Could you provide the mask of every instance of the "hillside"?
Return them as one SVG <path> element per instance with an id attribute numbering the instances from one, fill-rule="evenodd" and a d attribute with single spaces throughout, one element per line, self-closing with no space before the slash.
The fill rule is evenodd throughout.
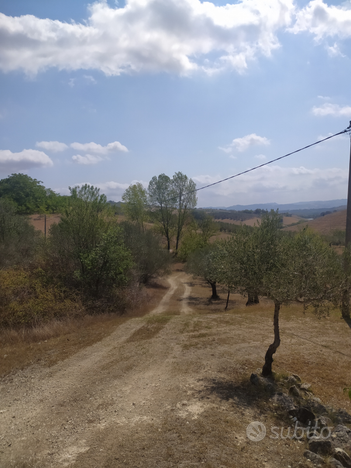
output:
<path id="1" fill-rule="evenodd" d="M 326 235 L 336 230 L 346 230 L 346 210 L 343 210 L 323 216 L 310 221 L 303 222 L 296 225 L 284 228 L 284 230 L 289 231 L 300 231 L 303 227 L 308 226 L 312 229 L 320 234 Z"/>
<path id="2" fill-rule="evenodd" d="M 220 289 L 221 300 L 212 304 L 208 302 L 210 291 L 208 285 L 187 275 L 175 264 L 173 273 L 150 292 L 150 304 L 156 292 L 158 301 L 140 316 L 127 316 L 118 320 L 106 317 L 101 327 L 81 327 L 61 338 L 48 337 L 27 345 L 32 354 L 25 365 L 19 365 L 0 379 L 1 404 L 0 411 L 0 425 L 7 430 L 0 439 L 1 468 L 49 468 L 60 467 L 83 468 L 175 468 L 309 468 L 313 465 L 303 456 L 309 441 L 293 436 L 294 423 L 280 402 L 282 396 L 297 378 L 308 386 L 309 401 L 318 401 L 320 408 L 341 408 L 349 412 L 351 404 L 342 389 L 349 383 L 350 329 L 335 313 L 320 320 L 295 305 L 285 307 L 281 319 L 281 343 L 274 362 L 277 379 L 269 383 L 269 387 L 253 384 L 251 374 L 260 371 L 266 350 L 272 339 L 272 302 L 262 298 L 260 304 L 247 308 L 245 298 L 232 294 L 229 311 L 224 312 L 226 289 Z M 247 430 L 252 421 L 259 421 L 267 430 L 267 436 L 258 442 L 250 439 Z M 0 339 L 3 361 L 14 360 L 15 345 L 5 345 Z M 280 439 L 272 435 L 277 427 L 282 431 Z"/>

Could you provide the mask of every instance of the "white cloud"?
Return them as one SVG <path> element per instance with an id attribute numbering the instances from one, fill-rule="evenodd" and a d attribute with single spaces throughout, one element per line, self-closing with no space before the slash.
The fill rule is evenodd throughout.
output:
<path id="1" fill-rule="evenodd" d="M 86 165 L 91 165 L 96 164 L 102 161 L 104 159 L 100 157 L 88 154 L 87 154 L 83 156 L 79 155 L 76 155 L 72 156 L 72 160 L 79 164 Z"/>
<path id="2" fill-rule="evenodd" d="M 69 147 L 64 143 L 63 143 L 56 141 L 42 141 L 40 142 L 36 142 L 36 147 L 38 147 L 48 151 L 55 152 L 53 153 L 61 152 L 67 149 Z"/>
<path id="3" fill-rule="evenodd" d="M 332 57 L 345 57 L 345 55 L 341 52 L 338 44 L 334 43 L 334 45 L 332 46 L 327 46 L 327 51 L 329 56 Z"/>
<path id="4" fill-rule="evenodd" d="M 87 84 L 97 84 L 97 81 L 90 75 L 84 75 L 83 78 Z"/>
<path id="5" fill-rule="evenodd" d="M 0 171 L 20 171 L 34 168 L 43 167 L 49 167 L 53 165 L 52 160 L 43 152 L 35 150 L 29 149 L 24 149 L 22 152 L 14 153 L 9 150 L 0 150 Z"/>
<path id="6" fill-rule="evenodd" d="M 231 153 L 234 149 L 239 152 L 243 152 L 253 146 L 262 145 L 266 146 L 270 144 L 270 141 L 266 137 L 262 137 L 257 135 L 253 133 L 245 136 L 241 138 L 237 138 L 233 140 L 231 144 L 230 144 L 225 147 L 220 147 L 218 148 L 227 153 Z"/>
<path id="7" fill-rule="evenodd" d="M 198 0 L 127 0 L 125 6 L 113 8 L 102 0 L 89 5 L 89 18 L 83 23 L 65 23 L 57 20 L 41 19 L 31 15 L 12 17 L 0 13 L 0 38 L 2 45 L 0 53 L 0 68 L 4 71 L 21 70 L 32 75 L 54 66 L 60 70 L 97 69 L 108 75 L 135 72 L 165 72 L 187 74 L 195 70 L 201 70 L 209 73 L 229 67 L 241 72 L 247 68 L 248 62 L 260 56 L 270 56 L 280 45 L 276 34 L 290 25 L 295 9 L 293 0 L 246 0 L 221 6 Z"/>
<path id="8" fill-rule="evenodd" d="M 260 154 L 255 156 L 254 157 L 254 158 L 260 161 L 265 161 L 267 159 L 265 155 Z"/>
<path id="9" fill-rule="evenodd" d="M 317 41 L 330 37 L 336 37 L 340 39 L 343 39 L 351 36 L 351 9 L 346 4 L 338 6 L 329 6 L 321 0 L 311 0 L 306 7 L 297 12 L 296 17 L 296 22 L 290 30 L 294 34 L 306 31 L 314 34 Z"/>
<path id="10" fill-rule="evenodd" d="M 346 197 L 347 190 L 348 172 L 343 168 L 311 169 L 303 167 L 283 167 L 276 165 L 264 167 L 252 172 L 199 192 L 199 203 L 203 206 L 228 206 L 236 204 L 242 204 L 261 203 L 276 201 L 283 203 L 291 202 L 291 200 L 300 201 L 322 200 L 344 198 Z M 197 183 L 197 187 L 212 183 L 222 178 L 219 176 L 213 177 L 206 175 L 200 175 L 191 178 Z"/>
<path id="11" fill-rule="evenodd" d="M 75 142 L 70 145 L 74 150 L 104 155 L 106 155 L 111 153 L 120 151 L 124 152 L 128 152 L 128 149 L 118 141 L 115 141 L 105 146 L 92 142 L 83 144 Z"/>
<path id="12" fill-rule="evenodd" d="M 323 116 L 344 117 L 351 118 L 351 106 L 344 106 L 342 107 L 336 104 L 328 103 L 326 103 L 319 107 L 315 106 L 312 109 L 312 113 L 316 116 Z"/>
<path id="13" fill-rule="evenodd" d="M 74 184 L 74 186 L 81 186 L 86 183 L 100 189 L 100 193 L 102 193 L 106 195 L 108 199 L 111 199 L 117 201 L 121 200 L 122 195 L 129 186 L 138 182 L 142 184 L 145 188 L 149 185 L 147 182 L 140 180 L 133 180 L 129 183 L 122 183 L 114 181 L 102 182 L 103 183 L 82 182 Z M 69 194 L 68 189 L 61 188 L 61 189 L 54 190 L 62 194 Z"/>

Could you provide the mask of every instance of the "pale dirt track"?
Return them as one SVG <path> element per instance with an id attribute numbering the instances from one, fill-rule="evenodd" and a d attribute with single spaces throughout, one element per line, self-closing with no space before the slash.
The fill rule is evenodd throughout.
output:
<path id="1" fill-rule="evenodd" d="M 252 370 L 257 368 L 271 338 L 271 321 L 252 323 L 250 334 L 246 333 L 247 321 L 246 316 L 223 314 L 199 315 L 191 310 L 191 279 L 184 273 L 175 272 L 169 279 L 170 287 L 158 306 L 149 316 L 131 319 L 120 326 L 108 337 L 49 368 L 33 366 L 0 380 L 0 468 L 32 468 L 63 467 L 86 468 L 130 467 L 163 468 L 177 467 L 236 468 L 275 468 L 305 466 L 298 465 L 305 447 L 285 441 L 262 445 L 247 440 L 245 430 L 249 422 L 269 417 L 260 406 L 248 404 L 246 394 L 248 389 L 240 384 L 243 377 L 247 380 Z M 169 306 L 172 296 L 177 292 L 180 298 L 175 305 Z M 318 348 L 316 352 L 324 362 L 329 356 Z M 312 357 L 314 350 L 313 345 L 306 344 Z"/>

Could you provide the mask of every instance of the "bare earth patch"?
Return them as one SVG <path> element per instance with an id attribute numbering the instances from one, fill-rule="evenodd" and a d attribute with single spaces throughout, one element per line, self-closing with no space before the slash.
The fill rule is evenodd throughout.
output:
<path id="1" fill-rule="evenodd" d="M 291 425 L 274 406 L 269 395 L 250 384 L 250 374 L 262 365 L 265 352 L 273 337 L 271 302 L 263 300 L 260 305 L 245 308 L 245 299 L 234 295 L 228 312 L 223 312 L 225 299 L 209 305 L 210 288 L 180 271 L 175 271 L 169 279 L 169 290 L 160 290 L 160 299 L 149 315 L 126 319 L 103 338 L 48 366 L 40 362 L 8 374 L 0 381 L 0 468 L 61 467 L 89 468 L 102 467 L 173 467 L 242 468 L 247 467 L 292 468 L 313 466 L 303 456 L 306 441 L 264 439 L 260 442 L 249 441 L 245 432 L 249 422 L 259 421 L 270 427 Z M 342 390 L 350 385 L 351 329 L 335 315 L 319 320 L 311 314 L 304 315 L 299 308 L 292 306 L 281 313 L 282 342 L 275 359 L 274 368 L 277 373 L 298 373 L 302 380 L 311 383 L 316 396 L 326 403 L 350 411 L 350 404 Z"/>

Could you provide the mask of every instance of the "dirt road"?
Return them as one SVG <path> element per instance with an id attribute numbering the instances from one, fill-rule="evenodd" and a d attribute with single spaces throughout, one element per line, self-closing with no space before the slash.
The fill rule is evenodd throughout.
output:
<path id="1" fill-rule="evenodd" d="M 157 308 L 146 317 L 131 319 L 120 326 L 105 339 L 50 368 L 33 366 L 0 380 L 0 468 L 62 467 L 89 468 L 114 467 L 205 467 L 209 468 L 232 467 L 261 467 L 273 468 L 310 466 L 301 464 L 304 445 L 295 441 L 251 442 L 247 439 L 245 429 L 251 421 L 264 420 L 265 424 L 276 424 L 276 415 L 267 412 L 267 400 L 258 399 L 252 391 L 249 381 L 249 374 L 260 365 L 272 333 L 270 320 L 252 322 L 244 313 L 232 314 L 206 314 L 193 311 L 192 281 L 184 272 L 175 272 L 169 279 L 170 286 Z M 310 346 L 310 359 L 318 352 L 325 364 L 329 356 L 306 342 L 306 346 Z M 247 333 L 248 319 L 252 332 Z M 345 357 L 345 369 L 349 360 Z"/>

